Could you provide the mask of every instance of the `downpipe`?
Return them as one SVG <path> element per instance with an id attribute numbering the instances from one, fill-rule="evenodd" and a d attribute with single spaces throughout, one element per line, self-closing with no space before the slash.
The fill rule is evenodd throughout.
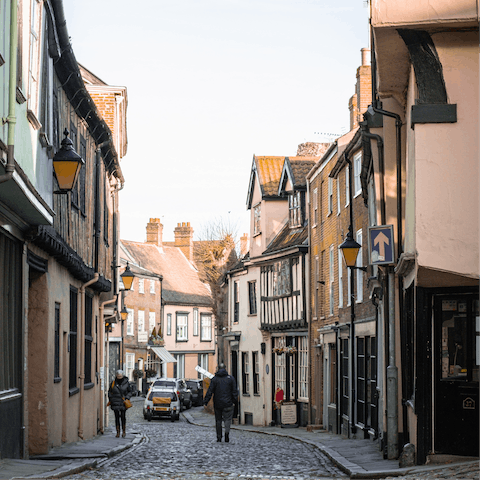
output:
<path id="1" fill-rule="evenodd" d="M 5 166 L 6 173 L 0 176 L 0 184 L 8 181 L 13 178 L 13 174 L 15 170 L 14 151 L 15 136 L 16 116 L 16 87 L 17 65 L 18 26 L 17 25 L 17 0 L 11 0 L 10 7 L 10 36 L 9 69 L 9 110 L 8 117 L 3 120 L 3 124 L 8 123 L 7 158 L 7 162 Z"/>
<path id="2" fill-rule="evenodd" d="M 99 277 L 99 273 L 95 273 L 93 278 L 80 287 L 80 297 L 81 295 L 80 303 L 81 307 L 80 318 L 80 369 L 79 378 L 80 382 L 79 411 L 78 437 L 84 440 L 83 429 L 83 421 L 84 399 L 85 364 L 84 360 L 85 352 L 85 343 L 84 339 L 85 335 L 85 315 L 86 311 L 85 304 L 85 289 L 89 286 L 98 281 Z"/>

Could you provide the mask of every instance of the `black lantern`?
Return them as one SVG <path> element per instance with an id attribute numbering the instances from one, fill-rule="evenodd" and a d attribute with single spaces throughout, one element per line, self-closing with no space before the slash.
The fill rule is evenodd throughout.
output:
<path id="1" fill-rule="evenodd" d="M 341 249 L 345 263 L 347 267 L 354 268 L 356 263 L 357 258 L 361 245 L 353 239 L 352 228 L 350 225 L 345 241 L 338 247 Z"/>
<path id="2" fill-rule="evenodd" d="M 59 190 L 54 192 L 58 194 L 64 194 L 70 191 L 74 188 L 77 179 L 81 168 L 85 163 L 81 156 L 77 154 L 73 146 L 72 140 L 68 137 L 69 132 L 66 128 L 64 132 L 65 138 L 62 140 L 60 148 L 53 158 L 53 167 L 59 186 Z"/>
<path id="3" fill-rule="evenodd" d="M 120 312 L 120 316 L 122 321 L 123 321 L 127 320 L 128 316 L 128 311 L 125 306 L 124 306 Z"/>
<path id="4" fill-rule="evenodd" d="M 130 290 L 132 286 L 135 276 L 131 271 L 128 262 L 127 263 L 125 271 L 124 271 L 120 276 L 122 280 L 124 287 L 125 290 Z"/>

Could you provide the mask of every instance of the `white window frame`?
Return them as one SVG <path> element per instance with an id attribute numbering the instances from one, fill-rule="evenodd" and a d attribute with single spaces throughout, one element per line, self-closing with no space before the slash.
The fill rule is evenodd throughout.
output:
<path id="1" fill-rule="evenodd" d="M 329 177 L 328 178 L 328 216 L 333 213 L 333 178 Z"/>
<path id="2" fill-rule="evenodd" d="M 208 359 L 209 355 L 205 353 L 201 353 L 203 354 L 199 354 L 199 366 L 206 371 L 208 371 Z M 200 379 L 206 378 L 205 377 L 205 375 L 200 373 L 198 373 Z"/>
<path id="3" fill-rule="evenodd" d="M 286 396 L 286 364 L 285 362 L 286 358 L 286 354 L 281 354 L 276 356 L 275 367 L 275 388 L 281 388 Z M 278 347 L 282 346 L 280 337 L 273 338 L 274 347 Z"/>
<path id="4" fill-rule="evenodd" d="M 176 316 L 176 342 L 183 342 L 188 341 L 188 314 L 184 313 L 177 313 Z"/>
<path id="5" fill-rule="evenodd" d="M 150 311 L 149 314 L 149 333 L 151 334 L 153 330 L 156 326 L 156 314 L 154 311 Z"/>
<path id="6" fill-rule="evenodd" d="M 363 302 L 363 277 L 364 271 L 357 269 L 356 272 L 356 302 L 359 303 Z M 362 254 L 363 250 L 363 247 L 361 247 L 358 253 L 356 261 L 356 267 L 363 267 L 363 258 Z M 363 245 L 363 237 L 362 228 L 356 232 L 356 241 L 361 245 Z"/>
<path id="7" fill-rule="evenodd" d="M 345 197 L 346 195 L 345 202 L 345 207 L 348 207 L 350 203 L 350 169 L 348 165 L 345 170 Z"/>
<path id="8" fill-rule="evenodd" d="M 348 267 L 346 267 L 347 269 L 347 283 L 348 281 L 347 289 L 347 293 L 348 297 L 347 302 L 347 306 L 350 306 L 351 304 L 351 294 L 352 296 L 351 287 L 351 279 L 352 269 Z"/>
<path id="9" fill-rule="evenodd" d="M 200 340 L 203 341 L 211 341 L 212 339 L 212 315 L 210 314 L 201 314 L 200 317 L 200 321 L 201 325 L 200 330 Z"/>
<path id="10" fill-rule="evenodd" d="M 338 251 L 338 263 L 339 293 L 339 297 L 338 304 L 339 308 L 343 308 L 344 304 L 343 297 L 343 256 L 342 252 L 339 248 Z"/>
<path id="11" fill-rule="evenodd" d="M 299 374 L 299 400 L 304 402 L 308 402 L 309 395 L 308 386 L 309 377 L 308 368 L 308 336 L 303 336 L 298 338 L 298 342 Z"/>
<path id="12" fill-rule="evenodd" d="M 144 294 L 145 292 L 144 284 L 145 280 L 143 278 L 139 278 L 139 285 L 138 283 L 139 288 L 138 293 L 140 294 Z"/>
<path id="13" fill-rule="evenodd" d="M 169 313 L 167 315 L 167 330 L 166 334 L 170 336 L 172 335 L 172 315 L 173 314 Z"/>
<path id="14" fill-rule="evenodd" d="M 138 334 L 146 332 L 145 331 L 145 311 L 143 310 L 138 310 L 137 313 L 137 328 Z"/>
<path id="15" fill-rule="evenodd" d="M 176 378 L 184 378 L 185 376 L 185 355 L 183 354 L 174 354 L 174 358 L 175 357 L 177 361 L 176 366 Z"/>
<path id="16" fill-rule="evenodd" d="M 199 323 L 198 319 L 199 313 L 198 308 L 194 308 L 193 311 L 193 336 L 198 336 L 199 334 Z"/>
<path id="17" fill-rule="evenodd" d="M 289 218 L 290 228 L 296 228 L 302 226 L 301 196 L 301 191 L 296 191 L 288 195 L 289 207 Z"/>
<path id="18" fill-rule="evenodd" d="M 318 223 L 318 188 L 314 188 L 312 197 L 313 209 L 313 219 L 312 224 L 313 222 L 312 228 L 316 227 Z"/>
<path id="19" fill-rule="evenodd" d="M 354 174 L 354 198 L 356 198 L 362 191 L 360 176 L 361 172 L 362 155 L 361 151 L 355 155 L 354 156 L 353 160 Z"/>
<path id="20" fill-rule="evenodd" d="M 251 352 L 247 351 L 242 352 L 242 395 L 250 395 L 250 353 Z"/>
<path id="21" fill-rule="evenodd" d="M 154 280 L 150 280 L 150 294 L 153 294 L 157 293 L 155 291 L 155 282 Z"/>
<path id="22" fill-rule="evenodd" d="M 28 95 L 28 107 L 38 118 L 38 108 L 40 65 L 40 53 L 41 41 L 40 34 L 42 22 L 42 6 L 39 0 L 31 0 L 30 15 L 30 31 L 29 38 L 30 42 L 29 61 Z"/>
<path id="23" fill-rule="evenodd" d="M 125 371 L 127 378 L 131 381 L 133 381 L 133 372 L 135 365 L 135 354 L 133 353 L 128 353 L 128 351 L 125 355 L 125 361 L 126 359 L 125 367 Z"/>
<path id="24" fill-rule="evenodd" d="M 337 196 L 337 215 L 340 215 L 341 211 L 340 186 L 340 180 L 338 176 L 336 180 Z"/>
<path id="25" fill-rule="evenodd" d="M 334 279 L 335 281 L 334 272 L 334 257 L 335 259 L 334 250 L 334 245 L 331 245 L 329 251 L 329 315 L 334 315 Z"/>
<path id="26" fill-rule="evenodd" d="M 134 310 L 130 308 L 127 308 L 128 315 L 127 318 L 127 322 L 126 335 L 129 336 L 134 336 Z"/>

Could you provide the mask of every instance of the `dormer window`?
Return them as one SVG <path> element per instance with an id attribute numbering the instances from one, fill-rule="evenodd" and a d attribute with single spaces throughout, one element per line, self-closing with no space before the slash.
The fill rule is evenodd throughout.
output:
<path id="1" fill-rule="evenodd" d="M 298 227 L 302 225 L 301 201 L 301 192 L 297 191 L 289 195 L 289 222 L 291 228 Z"/>

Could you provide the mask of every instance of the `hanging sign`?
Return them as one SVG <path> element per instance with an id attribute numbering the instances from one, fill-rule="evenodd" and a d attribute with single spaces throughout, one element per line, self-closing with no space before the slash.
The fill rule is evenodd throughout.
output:
<path id="1" fill-rule="evenodd" d="M 372 265 L 386 265 L 395 263 L 394 256 L 394 248 L 393 225 L 382 225 L 380 226 L 369 227 L 368 243 L 369 245 L 369 263 Z"/>

